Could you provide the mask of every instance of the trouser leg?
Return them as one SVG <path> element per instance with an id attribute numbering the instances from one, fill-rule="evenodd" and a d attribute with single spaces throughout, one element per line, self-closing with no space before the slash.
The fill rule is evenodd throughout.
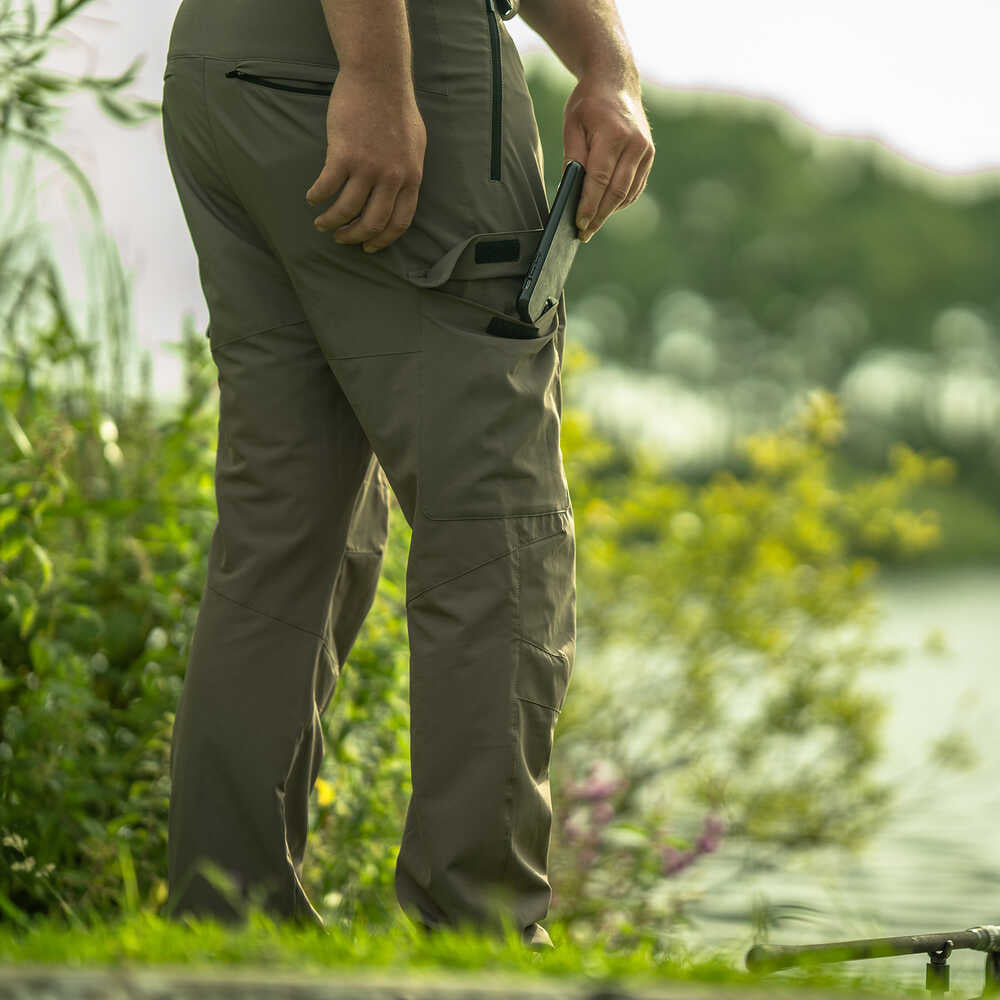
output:
<path id="1" fill-rule="evenodd" d="M 538 923 L 547 913 L 551 894 L 547 864 L 552 815 L 549 774 L 554 728 L 567 691 L 575 650 L 575 535 L 558 442 L 561 396 L 558 384 L 565 324 L 562 310 L 536 340 L 513 341 L 480 334 L 489 316 L 473 301 L 443 298 L 426 291 L 421 309 L 419 472 L 407 582 L 407 609 L 411 656 L 411 751 L 413 784 L 396 871 L 396 892 L 402 907 L 428 925 L 468 924 L 497 930 L 503 914 L 535 942 L 548 940 Z M 488 282 L 474 293 L 485 301 L 504 284 Z"/>
<path id="2" fill-rule="evenodd" d="M 209 60 L 193 57 L 172 60 L 165 72 L 163 134 L 171 171 L 195 247 L 210 316 L 209 343 L 219 376 L 219 435 L 215 472 L 218 519 L 211 538 L 208 571 L 174 723 L 170 760 L 172 783 L 168 822 L 168 914 L 239 918 L 243 900 L 256 893 L 271 914 L 320 921 L 299 880 L 306 838 L 308 799 L 324 751 L 319 720 L 375 594 L 388 524 L 388 485 L 364 432 L 328 364 L 279 258 L 233 189 L 219 157 L 203 88 Z M 228 897 L 197 870 L 208 861 L 236 880 L 236 895 Z"/>
<path id="3" fill-rule="evenodd" d="M 263 908 L 274 915 L 322 923 L 299 882 L 307 832 L 309 798 L 324 752 L 320 717 L 334 690 L 339 673 L 375 595 L 387 531 L 388 492 L 378 464 L 306 323 L 260 333 L 214 348 L 221 386 L 216 485 L 219 518 L 212 537 L 208 573 L 173 731 L 168 876 L 171 915 L 190 913 L 239 919 L 241 902 L 256 893 Z M 238 882 L 238 896 L 232 901 L 196 869 L 204 859 L 214 862 Z"/>

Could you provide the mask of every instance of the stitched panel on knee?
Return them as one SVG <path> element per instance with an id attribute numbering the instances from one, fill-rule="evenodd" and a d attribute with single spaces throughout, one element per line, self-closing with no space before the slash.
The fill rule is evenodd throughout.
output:
<path id="1" fill-rule="evenodd" d="M 515 693 L 519 696 L 558 711 L 562 708 L 575 654 L 575 540 L 571 525 L 567 530 L 516 550 L 516 568 L 518 595 L 518 633 L 522 648 Z"/>

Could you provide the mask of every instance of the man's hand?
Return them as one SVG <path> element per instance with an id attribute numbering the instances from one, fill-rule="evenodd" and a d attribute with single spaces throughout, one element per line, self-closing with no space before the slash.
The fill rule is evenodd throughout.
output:
<path id="1" fill-rule="evenodd" d="M 407 230 L 415 213 L 422 176 L 427 132 L 411 86 L 381 83 L 341 68 L 331 91 L 327 116 L 327 149 L 325 166 L 305 197 L 314 206 L 340 193 L 335 202 L 313 221 L 319 230 L 335 230 L 334 239 L 340 243 L 363 243 L 365 252 L 373 252 L 391 244 Z"/>
<path id="2" fill-rule="evenodd" d="M 582 241 L 587 242 L 612 212 L 634 202 L 645 188 L 655 153 L 650 127 L 645 114 L 638 89 L 624 89 L 613 77 L 597 74 L 582 76 L 568 99 L 564 111 L 564 164 L 572 158 L 583 164 L 585 171 L 576 222 Z"/>

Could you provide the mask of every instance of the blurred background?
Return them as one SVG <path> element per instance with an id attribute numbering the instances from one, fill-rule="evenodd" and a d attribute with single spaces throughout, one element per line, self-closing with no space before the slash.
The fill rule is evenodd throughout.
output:
<path id="1" fill-rule="evenodd" d="M 740 956 L 754 940 L 792 943 L 947 930 L 1000 921 L 1000 858 L 990 837 L 1000 798 L 989 778 L 1000 758 L 990 719 L 1000 705 L 994 617 L 1000 604 L 1000 98 L 992 77 L 1000 8 L 983 0 L 957 0 L 945 9 L 901 1 L 684 5 L 617 0 L 640 72 L 657 154 L 645 193 L 579 252 L 568 284 L 563 446 L 578 528 L 578 656 L 553 755 L 552 911 L 582 941 L 602 932 L 624 948 L 648 933 Z M 4 340 L 0 612 L 1 921 L 77 906 L 113 913 L 123 893 L 122 844 L 135 869 L 136 889 L 154 910 L 165 900 L 166 752 L 215 513 L 212 485 L 217 394 L 195 255 L 167 167 L 157 106 L 174 2 L 20 0 L 0 12 L 0 295 Z M 409 532 L 397 508 L 381 593 L 325 718 L 327 745 L 304 880 L 325 920 L 390 919 L 392 866 L 408 790 L 405 621 L 400 594 Z M 562 164 L 562 108 L 575 80 L 525 22 L 505 22 L 522 54 L 541 132 L 550 199 Z M 952 986 L 979 986 L 980 956 L 955 953 Z M 921 960 L 883 959 L 903 982 L 923 982 Z M 336 849 L 360 825 L 367 832 L 355 855 Z M 52 823 L 39 801 L 61 801 L 63 822 Z"/>

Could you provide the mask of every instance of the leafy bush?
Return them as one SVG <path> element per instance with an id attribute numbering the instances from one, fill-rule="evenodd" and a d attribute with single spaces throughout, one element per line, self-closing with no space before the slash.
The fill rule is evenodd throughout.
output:
<path id="1" fill-rule="evenodd" d="M 177 416 L 157 425 L 147 402 L 130 403 L 115 419 L 88 390 L 62 395 L 36 384 L 29 395 L 9 374 L 0 386 L 5 424 L 0 459 L 0 834 L 4 834 L 0 892 L 28 915 L 59 907 L 92 906 L 102 911 L 119 906 L 122 882 L 117 843 L 127 842 L 143 885 L 164 873 L 170 729 L 205 573 L 205 557 L 213 523 L 211 414 L 204 406 L 211 384 L 207 372 L 189 372 L 189 395 Z M 204 352 L 203 337 L 188 328 L 187 350 Z"/>

